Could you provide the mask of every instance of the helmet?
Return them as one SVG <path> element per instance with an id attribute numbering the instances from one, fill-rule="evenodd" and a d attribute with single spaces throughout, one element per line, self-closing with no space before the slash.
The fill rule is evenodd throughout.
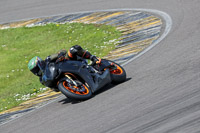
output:
<path id="1" fill-rule="evenodd" d="M 43 71 L 44 71 L 45 63 L 40 57 L 36 56 L 34 57 L 29 61 L 28 65 L 28 69 L 34 74 L 38 76 L 41 76 Z"/>

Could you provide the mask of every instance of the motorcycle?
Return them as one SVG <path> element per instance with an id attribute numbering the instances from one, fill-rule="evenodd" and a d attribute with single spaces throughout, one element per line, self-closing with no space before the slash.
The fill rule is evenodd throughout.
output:
<path id="1" fill-rule="evenodd" d="M 46 65 L 42 76 L 40 80 L 41 80 L 42 84 L 55 90 L 56 91 L 60 91 L 67 97 L 71 99 L 81 100 L 85 100 L 91 98 L 94 93 L 109 83 L 116 84 L 123 82 L 126 80 L 126 73 L 123 67 L 113 61 L 104 59 L 99 59 L 99 63 L 92 63 L 90 66 L 85 59 L 81 59 L 77 60 L 65 60 L 55 63 L 57 62 L 46 62 Z"/>

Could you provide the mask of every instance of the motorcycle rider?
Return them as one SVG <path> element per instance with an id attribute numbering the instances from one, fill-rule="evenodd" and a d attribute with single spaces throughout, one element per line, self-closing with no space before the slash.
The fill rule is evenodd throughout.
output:
<path id="1" fill-rule="evenodd" d="M 63 59 L 72 60 L 77 60 L 77 56 L 81 57 L 85 59 L 89 59 L 93 62 L 95 62 L 99 61 L 96 56 L 89 54 L 91 53 L 85 50 L 80 46 L 78 45 L 74 45 L 76 46 L 72 46 L 68 51 L 68 53 L 65 49 L 61 50 L 57 53 L 50 56 L 49 55 L 50 60 L 53 60 L 51 61 L 56 60 L 58 63 L 58 61 L 62 61 Z M 66 58 L 65 56 L 66 54 Z"/>
<path id="2" fill-rule="evenodd" d="M 97 58 L 97 57 L 93 55 L 89 52 L 85 50 L 80 46 L 78 45 L 74 45 L 76 46 L 72 46 L 68 51 L 68 52 L 64 49 L 60 50 L 58 53 L 54 54 L 51 55 L 46 58 L 45 61 L 41 59 L 41 58 L 37 56 L 33 58 L 29 61 L 28 66 L 29 70 L 34 74 L 40 77 L 42 76 L 42 73 L 44 69 L 45 65 L 45 63 L 47 60 L 51 62 L 57 62 L 61 61 L 65 59 L 66 60 L 77 60 L 77 56 L 81 57 L 85 59 L 89 59 L 93 62 L 97 62 L 100 60 L 98 59 Z"/>
<path id="3" fill-rule="evenodd" d="M 121 68 L 118 69 L 119 66 L 113 65 L 115 64 L 111 62 L 113 61 L 106 60 L 102 60 L 91 54 L 80 46 L 76 45 L 71 47 L 68 51 L 68 53 L 65 49 L 59 51 L 58 53 L 50 55 L 44 60 L 37 56 L 31 59 L 28 64 L 28 67 L 31 72 L 39 77 L 40 82 L 47 87 L 51 88 L 55 91 L 59 91 L 63 89 L 62 87 L 67 88 L 67 89 L 71 87 L 75 92 L 71 92 L 76 94 L 77 96 L 76 92 L 82 92 L 81 93 L 86 90 L 87 90 L 86 96 L 91 96 L 92 92 L 85 88 L 92 86 L 90 87 L 95 91 L 99 89 L 108 83 L 115 82 L 119 82 L 124 81 L 125 75 L 126 77 L 124 70 Z M 84 63 L 84 59 L 80 59 L 80 57 L 91 60 L 93 65 L 87 65 L 87 63 Z M 65 87 L 65 82 L 70 86 L 70 87 Z M 68 75 L 67 71 L 69 71 L 69 74 L 72 72 L 72 76 Z M 115 74 L 115 72 L 117 76 L 112 76 L 111 74 Z M 120 79 L 123 72 L 123 76 L 122 80 Z M 118 76 L 119 72 L 117 71 L 120 71 L 120 77 Z M 71 60 L 78 60 L 76 61 L 69 61 Z M 85 76 L 86 80 L 85 82 L 84 78 Z M 83 87 L 86 85 L 88 87 Z M 77 62 L 77 61 L 81 61 L 82 62 Z M 74 72 L 75 75 L 73 75 Z M 88 81 L 89 85 L 87 83 Z M 76 77 L 77 74 L 77 79 Z M 85 95 L 84 96 L 86 99 Z"/>

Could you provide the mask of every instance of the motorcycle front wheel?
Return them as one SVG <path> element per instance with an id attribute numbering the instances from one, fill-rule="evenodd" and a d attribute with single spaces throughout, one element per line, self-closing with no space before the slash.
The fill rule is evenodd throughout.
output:
<path id="1" fill-rule="evenodd" d="M 58 86 L 59 90 L 67 97 L 71 99 L 80 100 L 86 100 L 92 97 L 92 93 L 90 88 L 83 84 L 79 86 L 78 87 L 71 84 L 66 81 L 62 81 L 64 82 L 60 82 Z"/>

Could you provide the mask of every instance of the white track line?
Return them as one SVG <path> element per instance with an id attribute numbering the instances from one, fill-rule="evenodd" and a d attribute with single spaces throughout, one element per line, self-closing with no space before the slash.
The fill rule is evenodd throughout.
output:
<path id="1" fill-rule="evenodd" d="M 170 31 L 172 26 L 172 20 L 170 16 L 166 13 L 158 10 L 150 9 L 122 9 L 125 10 L 130 10 L 141 11 L 148 12 L 152 13 L 157 14 L 162 17 L 162 18 L 165 22 L 165 27 L 164 31 L 160 37 L 156 40 L 148 47 L 138 54 L 126 62 L 122 64 L 122 66 L 126 65 L 136 59 L 144 54 L 148 51 L 152 49 L 154 47 L 166 37 Z"/>

